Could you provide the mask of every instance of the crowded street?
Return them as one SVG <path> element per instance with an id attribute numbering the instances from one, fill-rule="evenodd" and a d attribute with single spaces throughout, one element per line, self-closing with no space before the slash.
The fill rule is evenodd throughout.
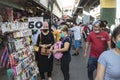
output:
<path id="1" fill-rule="evenodd" d="M 120 80 L 120 22 L 120 0 L 0 0 L 0 80 Z"/>
<path id="2" fill-rule="evenodd" d="M 86 58 L 83 58 L 83 53 L 84 43 L 86 42 L 83 42 L 82 46 L 83 44 L 83 48 L 80 49 L 80 55 L 76 56 L 72 56 L 71 62 L 70 65 L 70 80 L 88 80 L 87 75 L 87 62 L 88 58 L 84 59 Z M 55 60 L 53 73 L 52 78 L 53 76 L 53 80 L 63 80 L 63 76 L 61 71 L 60 68 L 60 64 L 56 63 L 56 60 Z M 1 70 L 0 72 L 1 78 L 0 76 L 0 80 L 8 80 L 7 77 L 6 72 L 3 72 L 6 70 Z M 74 48 L 71 48 L 71 56 L 72 54 L 73 52 L 74 54 Z M 38 76 L 38 80 L 40 80 L 40 76 Z"/>

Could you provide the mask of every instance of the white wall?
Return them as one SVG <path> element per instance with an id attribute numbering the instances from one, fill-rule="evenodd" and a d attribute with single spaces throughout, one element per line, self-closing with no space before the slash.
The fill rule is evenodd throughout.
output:
<path id="1" fill-rule="evenodd" d="M 117 2 L 116 5 L 116 18 L 120 18 L 120 0 L 115 1 Z"/>
<path id="2" fill-rule="evenodd" d="M 62 4 L 60 0 L 56 0 L 56 1 L 62 11 Z"/>
<path id="3" fill-rule="evenodd" d="M 90 11 L 90 15 L 96 19 L 100 16 L 100 5 L 99 5 Z"/>
<path id="4" fill-rule="evenodd" d="M 120 24 L 120 7 L 119 3 L 120 5 L 120 0 L 116 0 L 116 16 L 115 23 L 116 25 Z"/>
<path id="5" fill-rule="evenodd" d="M 90 14 L 88 12 L 84 11 L 83 12 L 83 24 L 91 23 L 90 22 Z"/>
<path id="6" fill-rule="evenodd" d="M 41 5 L 42 3 L 47 9 L 48 7 L 48 0 L 40 0 Z"/>
<path id="7" fill-rule="evenodd" d="M 54 4 L 53 7 L 53 15 L 54 13 L 57 17 L 61 18 L 62 16 L 62 10 L 61 12 L 56 4 Z"/>
<path id="8" fill-rule="evenodd" d="M 78 25 L 81 21 L 82 23 L 82 17 L 80 16 L 78 16 L 77 20 L 76 18 L 76 22 Z"/>

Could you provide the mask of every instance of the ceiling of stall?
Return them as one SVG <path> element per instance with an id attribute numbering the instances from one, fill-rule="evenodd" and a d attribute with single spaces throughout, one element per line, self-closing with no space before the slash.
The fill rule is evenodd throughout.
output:
<path id="1" fill-rule="evenodd" d="M 80 0 L 79 5 L 80 6 L 86 7 L 87 6 L 94 7 L 100 4 L 100 0 Z"/>
<path id="2" fill-rule="evenodd" d="M 4 5 L 7 5 L 14 8 L 22 10 L 26 9 L 30 9 L 35 10 L 37 6 L 38 7 L 43 11 L 44 11 L 44 8 L 32 0 L 0 0 L 0 3 Z"/>
<path id="3" fill-rule="evenodd" d="M 73 18 L 75 18 L 80 14 L 82 14 L 83 9 L 88 9 L 89 10 L 93 9 L 93 8 L 98 6 L 100 4 L 100 0 L 80 0 L 78 6 L 74 12 L 73 13 Z"/>

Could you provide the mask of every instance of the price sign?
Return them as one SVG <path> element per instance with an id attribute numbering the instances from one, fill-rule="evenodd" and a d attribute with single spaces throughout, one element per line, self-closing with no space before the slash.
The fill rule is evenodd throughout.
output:
<path id="1" fill-rule="evenodd" d="M 42 28 L 43 24 L 43 17 L 32 17 L 28 18 L 28 28 L 31 29 L 38 29 Z"/>

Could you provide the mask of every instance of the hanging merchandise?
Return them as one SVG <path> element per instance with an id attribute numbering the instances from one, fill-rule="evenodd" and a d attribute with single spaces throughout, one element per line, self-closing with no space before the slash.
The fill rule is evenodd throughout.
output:
<path id="1" fill-rule="evenodd" d="M 3 35 L 0 35 L 0 48 L 4 47 L 3 46 Z"/>
<path id="2" fill-rule="evenodd" d="M 1 9 L 1 13 L 3 20 L 3 22 L 13 21 L 13 9 L 9 7 L 6 7 Z"/>
<path id="3" fill-rule="evenodd" d="M 18 32 L 24 30 L 28 29 L 26 30 L 28 31 L 29 30 L 28 27 L 28 23 L 23 22 L 25 23 L 21 22 L 5 22 L 1 25 L 2 31 L 2 33 L 8 32 L 6 33 L 13 32 L 11 33 Z M 24 33 L 24 35 L 25 35 L 25 34 Z M 31 34 L 30 33 L 30 35 L 31 35 Z"/>
<path id="4" fill-rule="evenodd" d="M 8 21 L 13 21 L 13 9 L 8 7 L 6 7 L 6 9 L 8 16 Z"/>
<path id="5" fill-rule="evenodd" d="M 6 34 L 7 40 L 7 45 L 4 50 L 1 58 L 0 63 L 3 67 L 8 67 L 6 68 L 12 69 L 14 77 L 14 80 L 37 80 L 38 69 L 35 60 L 33 45 L 32 46 L 30 37 L 32 36 L 32 30 L 28 29 L 28 23 L 18 22 L 5 22 L 4 24 L 3 22 L 1 29 L 2 27 L 2 32 L 5 36 Z"/>
<path id="6" fill-rule="evenodd" d="M 0 59 L 0 66 L 7 68 L 11 67 L 10 66 L 9 61 L 9 55 L 8 51 L 7 46 L 6 46 L 3 51 L 2 55 Z"/>

